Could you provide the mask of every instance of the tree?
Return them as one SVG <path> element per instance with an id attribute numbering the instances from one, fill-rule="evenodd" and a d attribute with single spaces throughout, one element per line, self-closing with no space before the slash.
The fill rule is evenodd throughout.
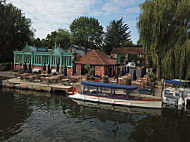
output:
<path id="1" fill-rule="evenodd" d="M 50 32 L 52 33 L 47 35 L 45 41 L 47 42 L 43 42 L 46 44 L 44 45 L 42 45 L 47 47 L 50 48 L 51 48 L 55 46 L 55 40 L 57 33 L 57 31 L 52 31 L 54 32 Z"/>
<path id="2" fill-rule="evenodd" d="M 76 45 L 82 46 L 86 48 L 97 49 L 101 46 L 103 38 L 103 28 L 99 23 L 97 19 L 93 18 L 83 17 L 79 17 L 79 18 L 74 20 L 70 26 L 71 36 L 71 40 L 73 44 L 78 44 Z"/>
<path id="3" fill-rule="evenodd" d="M 148 0 L 150 1 L 145 1 L 141 6 L 141 13 L 139 19 L 138 26 L 140 34 L 141 43 L 142 43 L 144 48 L 147 53 L 151 53 L 152 55 L 156 56 L 157 64 L 157 78 L 160 79 L 162 75 L 162 64 L 164 60 L 163 61 L 164 58 L 168 60 L 170 65 L 169 66 L 171 67 L 169 71 L 174 72 L 176 72 L 175 69 L 176 60 L 174 55 L 179 53 L 179 49 L 176 54 L 174 50 L 177 45 L 181 46 L 185 43 L 188 38 L 188 34 L 190 26 L 189 27 L 190 17 L 190 1 L 184 0 Z M 168 70 L 168 67 L 164 67 L 164 70 Z M 164 64 L 166 63 L 165 61 Z"/>
<path id="4" fill-rule="evenodd" d="M 30 41 L 30 38 L 33 37 L 33 32 L 30 27 L 31 25 L 31 20 L 27 18 L 25 18 L 24 14 L 18 8 L 14 7 L 11 3 L 7 4 L 6 5 L 6 1 L 0 1 L 0 44 L 0 62 L 5 62 L 14 60 L 13 59 L 13 50 L 17 49 L 20 50 L 24 47 L 25 43 Z"/>
<path id="5" fill-rule="evenodd" d="M 31 42 L 30 40 L 29 44 L 37 47 L 42 47 L 42 40 L 41 42 L 40 38 L 36 38 L 35 40 L 35 38 L 31 38 Z"/>
<path id="6" fill-rule="evenodd" d="M 58 29 L 58 31 L 55 38 L 55 42 L 59 44 L 60 44 L 61 48 L 68 48 L 70 45 L 70 32 L 68 30 L 62 29 Z"/>
<path id="7" fill-rule="evenodd" d="M 107 54 L 111 54 L 109 53 L 111 52 L 113 47 L 121 47 L 125 45 L 126 43 L 126 42 L 130 41 L 130 32 L 131 34 L 130 30 L 128 33 L 129 28 L 128 24 L 124 24 L 123 21 L 122 17 L 120 20 L 116 21 L 117 20 L 112 20 L 109 25 L 108 27 L 107 25 L 107 30 L 105 34 L 105 39 L 104 41 L 106 45 L 105 47 L 105 51 Z"/>

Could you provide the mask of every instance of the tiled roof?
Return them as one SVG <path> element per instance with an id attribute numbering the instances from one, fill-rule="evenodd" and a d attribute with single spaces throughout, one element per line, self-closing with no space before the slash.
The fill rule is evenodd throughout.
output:
<path id="1" fill-rule="evenodd" d="M 111 54 L 125 54 L 129 53 L 134 54 L 144 54 L 144 51 L 142 47 L 125 47 L 123 48 L 113 48 Z"/>
<path id="2" fill-rule="evenodd" d="M 89 52 L 88 53 L 80 58 L 78 62 L 77 60 L 75 63 L 82 64 L 97 65 L 116 65 L 117 61 L 109 58 L 108 57 L 106 54 L 100 51 L 94 50 L 93 50 Z"/>

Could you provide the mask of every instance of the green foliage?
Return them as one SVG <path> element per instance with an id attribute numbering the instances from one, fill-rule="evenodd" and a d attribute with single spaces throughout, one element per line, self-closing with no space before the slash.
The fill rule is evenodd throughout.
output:
<path id="1" fill-rule="evenodd" d="M 153 65 L 152 56 L 150 55 L 147 56 L 148 63 L 148 67 L 150 67 L 150 69 Z"/>
<path id="2" fill-rule="evenodd" d="M 95 72 L 95 68 L 94 67 L 90 67 L 90 65 L 85 65 L 84 67 L 87 72 L 87 75 L 92 76 L 93 76 Z"/>
<path id="3" fill-rule="evenodd" d="M 107 76 L 103 76 L 103 83 L 108 83 L 108 77 Z"/>
<path id="4" fill-rule="evenodd" d="M 105 39 L 104 41 L 106 45 L 104 49 L 104 51 L 108 54 L 110 54 L 114 46 L 115 47 L 121 47 L 126 45 L 126 43 L 129 44 L 130 40 L 130 32 L 127 32 L 129 28 L 128 24 L 124 24 L 122 20 L 124 19 L 121 18 L 120 20 L 116 21 L 117 20 L 112 20 L 109 25 L 108 27 L 107 25 L 107 30 L 105 34 Z"/>
<path id="5" fill-rule="evenodd" d="M 126 85 L 131 85 L 132 84 L 132 80 L 129 78 L 127 78 L 126 81 Z"/>
<path id="6" fill-rule="evenodd" d="M 52 34 L 48 34 L 45 39 L 40 40 L 40 38 L 34 39 L 36 38 L 32 38 L 30 42 L 28 43 L 31 45 L 39 47 L 47 47 L 51 49 L 51 48 L 55 46 L 56 41 L 57 31 L 53 31 L 53 32 L 50 33 Z"/>
<path id="7" fill-rule="evenodd" d="M 41 70 L 40 71 L 39 69 L 38 74 L 41 74 Z"/>
<path id="8" fill-rule="evenodd" d="M 93 66 L 91 69 L 90 67 L 89 73 L 92 77 L 95 73 L 95 68 Z"/>
<path id="9" fill-rule="evenodd" d="M 121 54 L 120 57 L 120 62 L 123 63 L 125 58 L 125 54 Z M 124 64 L 125 64 L 125 63 L 124 62 Z"/>
<path id="10" fill-rule="evenodd" d="M 43 46 L 41 41 L 40 38 L 36 38 L 35 40 L 35 38 L 31 38 L 31 42 L 30 40 L 29 44 L 37 47 L 42 47 Z"/>
<path id="11" fill-rule="evenodd" d="M 95 49 L 99 49 L 100 45 L 101 46 L 103 38 L 103 28 L 99 23 L 97 19 L 93 18 L 83 17 L 79 17 L 79 18 L 74 20 L 70 26 L 71 36 L 71 40 L 73 44 L 78 44 L 76 45 L 82 46 L 88 48 Z"/>
<path id="12" fill-rule="evenodd" d="M 19 64 L 20 68 L 21 66 L 22 68 L 23 62 L 20 61 Z"/>
<path id="13" fill-rule="evenodd" d="M 181 50 L 177 50 L 178 54 L 173 50 L 175 50 L 177 45 L 181 46 L 185 43 L 188 38 L 188 37 L 190 30 L 190 25 L 189 27 L 190 19 L 190 1 L 184 0 L 148 0 L 150 1 L 145 1 L 141 6 L 141 13 L 139 19 L 138 26 L 140 34 L 140 40 L 146 52 L 146 53 L 150 53 L 154 56 L 156 57 L 157 78 L 160 79 L 162 74 L 163 72 L 165 75 L 169 74 L 165 72 L 176 72 L 176 65 L 179 64 L 179 59 L 176 64 L 176 59 L 178 59 L 177 54 L 179 55 Z M 172 77 L 170 74 L 169 78 L 171 78 L 175 77 L 175 75 Z M 153 60 L 153 64 L 154 62 L 156 60 Z"/>
<path id="14" fill-rule="evenodd" d="M 10 62 L 6 62 L 4 63 L 0 63 L 0 66 L 3 66 L 4 68 L 4 70 L 10 70 L 11 68 L 11 63 Z"/>
<path id="15" fill-rule="evenodd" d="M 90 70 L 90 65 L 86 65 L 84 66 L 85 70 L 88 70 L 86 71 Z"/>
<path id="16" fill-rule="evenodd" d="M 156 75 L 152 72 L 148 72 L 148 77 L 149 77 L 151 82 L 154 82 L 156 79 Z"/>
<path id="17" fill-rule="evenodd" d="M 87 72 L 87 75 L 90 75 L 90 65 L 85 65 L 84 67 Z"/>
<path id="18" fill-rule="evenodd" d="M 64 74 L 64 70 L 65 69 L 61 68 L 61 74 Z"/>
<path id="19" fill-rule="evenodd" d="M 131 62 L 131 61 L 135 62 L 137 59 L 137 55 L 135 54 L 128 54 L 128 61 Z"/>
<path id="20" fill-rule="evenodd" d="M 58 29 L 58 31 L 54 31 L 50 33 L 52 34 L 48 34 L 46 38 L 41 40 L 38 37 L 37 39 L 33 38 L 29 44 L 39 47 L 46 47 L 51 48 L 55 46 L 55 43 L 59 44 L 60 47 L 64 49 L 68 48 L 70 45 L 70 32 L 68 30 L 62 29 Z"/>
<path id="21" fill-rule="evenodd" d="M 33 31 L 30 28 L 31 24 L 31 20 L 25 17 L 21 10 L 15 7 L 10 3 L 7 4 L 6 1 L 0 1 L 0 62 L 12 61 L 13 57 L 13 50 L 18 49 L 18 50 L 22 49 L 23 46 L 24 48 L 25 43 L 30 41 L 30 39 L 33 35 Z"/>
<path id="22" fill-rule="evenodd" d="M 137 66 L 141 66 L 144 65 L 144 58 L 140 57 L 136 54 L 128 54 L 128 62 L 132 62 L 131 61 L 136 63 Z"/>
<path id="23" fill-rule="evenodd" d="M 122 42 L 124 43 L 122 44 L 124 48 L 125 47 L 131 47 L 135 45 L 132 43 L 133 42 L 129 40 L 129 41 Z"/>
<path id="24" fill-rule="evenodd" d="M 55 38 L 55 42 L 60 44 L 60 47 L 63 48 L 67 49 L 70 45 L 70 32 L 68 30 L 62 29 L 58 29 L 58 31 Z"/>

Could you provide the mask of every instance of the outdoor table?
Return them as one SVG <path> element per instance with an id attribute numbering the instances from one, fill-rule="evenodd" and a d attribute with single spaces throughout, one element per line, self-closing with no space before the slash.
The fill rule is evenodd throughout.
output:
<path id="1" fill-rule="evenodd" d="M 50 82 L 50 78 L 52 77 L 41 77 L 42 82 L 45 83 L 49 83 Z"/>
<path id="2" fill-rule="evenodd" d="M 68 79 L 62 79 L 61 81 L 65 82 L 70 80 Z"/>
<path id="3" fill-rule="evenodd" d="M 60 78 L 60 76 L 51 76 L 50 78 L 50 82 L 53 83 L 57 83 Z"/>
<path id="4" fill-rule="evenodd" d="M 23 77 L 24 78 L 29 75 L 29 73 L 25 73 L 20 75 Z"/>
<path id="5" fill-rule="evenodd" d="M 40 77 L 47 77 L 49 75 L 44 73 L 43 74 L 39 74 Z"/>
<path id="6" fill-rule="evenodd" d="M 28 79 L 30 81 L 31 81 L 36 78 L 35 77 L 34 75 L 30 75 L 25 78 Z"/>
<path id="7" fill-rule="evenodd" d="M 62 79 L 61 82 L 63 85 L 69 85 L 70 81 L 69 79 Z"/>

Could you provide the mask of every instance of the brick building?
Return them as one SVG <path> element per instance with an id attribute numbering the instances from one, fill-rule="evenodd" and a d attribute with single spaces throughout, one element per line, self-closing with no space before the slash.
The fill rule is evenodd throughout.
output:
<path id="1" fill-rule="evenodd" d="M 134 47 L 129 47 L 115 48 L 112 49 L 111 55 L 113 58 L 117 58 L 118 53 L 120 55 L 125 55 L 125 59 L 128 63 L 128 55 L 131 54 L 136 55 L 137 58 L 143 58 L 143 65 L 146 66 L 147 66 L 147 61 L 146 56 L 144 52 L 144 50 L 142 46 L 138 46 Z"/>
<path id="2" fill-rule="evenodd" d="M 94 50 L 93 50 L 89 52 L 83 56 L 77 61 L 75 61 L 76 67 L 76 73 L 80 75 L 85 75 L 86 73 L 86 71 L 84 67 L 85 65 L 89 65 L 95 69 L 95 75 L 99 75 L 101 76 L 109 73 L 107 72 L 110 72 L 110 75 L 113 76 L 115 71 L 116 74 L 117 66 L 117 61 L 113 59 L 111 59 L 104 53 L 100 51 Z"/>

